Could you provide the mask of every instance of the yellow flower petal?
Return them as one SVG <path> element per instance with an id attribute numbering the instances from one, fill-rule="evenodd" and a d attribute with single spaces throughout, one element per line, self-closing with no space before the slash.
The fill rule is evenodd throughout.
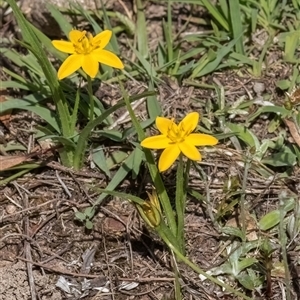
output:
<path id="1" fill-rule="evenodd" d="M 125 68 L 124 67 L 123 63 L 121 61 L 116 55 L 109 51 L 101 49 L 95 49 L 91 54 L 94 58 L 96 60 L 100 63 L 116 68 L 121 69 Z"/>
<path id="2" fill-rule="evenodd" d="M 92 41 L 93 45 L 97 45 L 100 49 L 104 49 L 102 48 L 106 47 L 110 40 L 112 35 L 112 31 L 108 30 L 106 30 L 98 34 L 94 37 Z"/>
<path id="3" fill-rule="evenodd" d="M 166 148 L 162 153 L 159 159 L 158 168 L 160 172 L 162 172 L 168 169 L 175 161 L 180 154 L 180 150 L 177 144 L 171 146 Z"/>
<path id="4" fill-rule="evenodd" d="M 90 76 L 92 78 L 96 77 L 97 74 L 99 70 L 99 65 L 98 61 L 94 59 L 93 55 L 84 55 L 82 61 L 82 68 L 86 74 Z"/>
<path id="5" fill-rule="evenodd" d="M 146 148 L 153 149 L 163 149 L 170 146 L 170 144 L 171 140 L 165 136 L 163 135 L 156 135 L 158 136 L 149 137 L 145 139 L 141 142 L 141 146 Z"/>
<path id="6" fill-rule="evenodd" d="M 217 144 L 218 142 L 218 140 L 214 137 L 210 135 L 206 134 L 192 133 L 185 138 L 185 142 L 195 146 L 212 146 Z"/>
<path id="7" fill-rule="evenodd" d="M 79 40 L 83 38 L 85 36 L 86 32 L 87 31 L 71 30 L 69 33 L 69 40 L 73 43 L 75 44 L 79 42 Z"/>
<path id="8" fill-rule="evenodd" d="M 81 67 L 83 55 L 72 54 L 66 59 L 60 67 L 58 71 L 58 79 L 60 80 L 70 75 L 76 71 Z"/>
<path id="9" fill-rule="evenodd" d="M 53 40 L 52 43 L 55 48 L 62 52 L 66 53 L 73 54 L 75 51 L 74 47 L 72 43 L 67 41 Z"/>
<path id="10" fill-rule="evenodd" d="M 186 142 L 181 142 L 183 143 L 178 144 L 179 148 L 184 155 L 190 159 L 195 161 L 200 160 L 201 160 L 201 155 L 198 149 L 193 145 Z"/>
<path id="11" fill-rule="evenodd" d="M 193 113 L 189 113 L 179 124 L 178 127 L 183 129 L 186 135 L 190 134 L 197 126 L 199 121 L 199 113 L 195 112 L 191 112 Z"/>
<path id="12" fill-rule="evenodd" d="M 170 128 L 171 128 L 173 122 L 173 127 L 175 124 L 177 128 L 177 126 L 172 120 L 162 117 L 157 117 L 156 120 L 156 125 L 158 129 L 163 135 L 167 135 Z"/>

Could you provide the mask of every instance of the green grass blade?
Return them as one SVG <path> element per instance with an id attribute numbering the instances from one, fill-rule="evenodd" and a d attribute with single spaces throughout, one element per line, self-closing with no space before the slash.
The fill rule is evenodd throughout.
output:
<path id="1" fill-rule="evenodd" d="M 206 8 L 209 12 L 222 27 L 228 32 L 229 30 L 229 25 L 228 23 L 222 15 L 217 9 L 211 2 L 210 0 L 201 0 L 202 3 Z"/>
<path id="2" fill-rule="evenodd" d="M 21 29 L 24 40 L 29 44 L 32 50 L 39 62 L 44 73 L 50 88 L 52 92 L 53 99 L 58 108 L 58 112 L 60 113 L 59 119 L 61 120 L 61 124 L 62 132 L 64 136 L 70 136 L 69 123 L 69 114 L 67 104 L 65 100 L 64 95 L 62 91 L 55 71 L 53 67 L 50 63 L 40 42 L 35 34 L 32 30 L 28 22 L 25 18 L 14 0 L 7 0 L 13 11 L 17 20 L 18 24 Z"/>
<path id="3" fill-rule="evenodd" d="M 236 52 L 240 54 L 244 54 L 243 38 L 243 31 L 242 16 L 241 14 L 239 0 L 231 0 L 230 2 L 229 0 L 230 15 L 232 34 L 233 32 L 233 38 L 237 40 L 236 44 L 235 45 Z"/>
<path id="4" fill-rule="evenodd" d="M 137 12 L 137 21 L 136 30 L 137 28 L 136 35 L 137 41 L 138 51 L 143 58 L 144 58 L 148 57 L 149 53 L 148 44 L 147 32 L 146 25 L 145 11 L 144 6 L 145 5 L 142 0 L 136 0 Z"/>
<path id="5" fill-rule="evenodd" d="M 66 37 L 70 36 L 69 35 L 69 32 L 73 29 L 71 25 L 66 19 L 66 18 L 60 11 L 57 7 L 49 3 L 47 5 L 47 9 L 48 9 L 52 16 L 58 24 L 61 29 Z"/>

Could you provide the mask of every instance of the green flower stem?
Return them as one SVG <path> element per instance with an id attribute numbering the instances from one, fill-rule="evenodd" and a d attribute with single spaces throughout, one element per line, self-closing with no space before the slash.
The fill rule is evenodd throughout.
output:
<path id="1" fill-rule="evenodd" d="M 94 103 L 92 87 L 92 82 L 91 77 L 87 75 L 88 92 L 90 104 L 89 115 L 89 119 L 91 122 L 94 118 Z"/>
<path id="2" fill-rule="evenodd" d="M 181 251 L 175 246 L 172 243 L 168 238 L 168 237 L 163 234 L 163 232 L 161 232 L 161 237 L 169 248 L 170 248 L 181 261 L 187 265 L 196 272 L 201 275 L 205 277 L 212 282 L 220 286 L 225 289 L 225 290 L 230 292 L 236 296 L 246 300 L 251 300 L 253 299 L 238 291 L 232 287 L 226 284 L 214 277 L 208 274 L 203 270 L 197 266 L 181 253 Z"/>
<path id="3" fill-rule="evenodd" d="M 146 162 L 152 179 L 154 183 L 155 188 L 160 200 L 160 202 L 163 208 L 163 213 L 164 213 L 167 220 L 168 225 L 173 235 L 176 236 L 177 234 L 177 227 L 175 218 L 173 210 L 167 193 L 161 177 L 159 172 L 156 166 L 155 161 L 151 152 L 149 149 L 143 149 L 146 158 Z"/>
<path id="4" fill-rule="evenodd" d="M 168 225 L 162 220 L 158 226 L 154 228 L 155 230 L 162 239 L 163 240 L 165 241 L 164 238 L 168 238 L 166 239 L 177 249 L 181 252 L 180 249 L 181 249 L 181 245 L 178 243 L 178 239 L 177 238 L 172 232 Z"/>
<path id="5" fill-rule="evenodd" d="M 286 286 L 285 288 L 286 298 L 287 300 L 291 300 L 292 299 L 291 294 L 291 281 L 289 267 L 287 251 L 287 238 L 286 231 L 284 223 L 284 218 L 286 213 L 285 210 L 285 201 L 287 196 L 285 192 L 282 192 L 279 196 L 280 201 L 279 205 L 280 205 L 279 211 L 280 209 L 280 213 L 279 234 L 279 238 L 281 246 L 281 251 L 282 259 L 284 267 L 285 275 L 285 282 Z"/>
<path id="6" fill-rule="evenodd" d="M 155 187 L 163 208 L 163 211 L 167 220 L 168 225 L 170 228 L 173 235 L 176 236 L 177 234 L 177 227 L 173 210 L 170 201 L 159 172 L 157 168 L 151 151 L 147 149 L 143 149 L 145 155 L 148 168 Z M 137 132 L 139 140 L 141 141 L 145 138 L 145 134 L 137 119 L 133 110 L 128 96 L 123 87 L 121 81 L 120 84 L 125 103 L 133 124 Z"/>
<path id="7" fill-rule="evenodd" d="M 177 232 L 176 236 L 177 236 L 178 243 L 180 246 L 181 253 L 184 255 L 185 253 L 184 244 L 185 246 L 184 239 L 184 219 L 186 196 L 186 192 L 184 176 L 184 164 L 182 154 L 180 154 L 179 159 L 178 166 L 177 164 L 176 185 L 176 196 L 175 203 L 177 218 Z"/>
<path id="8" fill-rule="evenodd" d="M 243 176 L 242 185 L 241 189 L 242 191 L 240 199 L 240 207 L 241 213 L 240 218 L 241 216 L 242 234 L 243 242 L 246 242 L 247 227 L 246 220 L 246 212 L 245 201 L 246 189 L 248 177 L 248 173 L 251 166 L 251 159 L 249 159 L 249 153 L 246 158 L 244 164 L 244 172 Z"/>

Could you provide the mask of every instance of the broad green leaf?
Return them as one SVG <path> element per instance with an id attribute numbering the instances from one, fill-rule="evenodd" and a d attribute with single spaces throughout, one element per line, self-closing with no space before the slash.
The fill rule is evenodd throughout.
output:
<path id="1" fill-rule="evenodd" d="M 116 151 L 112 152 L 108 158 L 107 157 L 106 163 L 108 167 L 108 169 L 111 169 L 115 167 L 119 164 L 123 162 L 128 156 L 128 153 L 123 151 Z"/>
<path id="2" fill-rule="evenodd" d="M 250 257 L 248 258 L 244 258 L 239 261 L 238 262 L 236 266 L 238 268 L 236 269 L 237 273 L 235 273 L 235 277 L 236 276 L 243 270 L 247 268 L 257 262 L 257 258 L 256 260 L 254 257 Z"/>
<path id="3" fill-rule="evenodd" d="M 232 132 L 236 133 L 239 138 L 243 141 L 250 147 L 254 147 L 256 151 L 257 150 L 258 150 L 260 146 L 259 142 L 256 136 L 248 129 L 244 126 L 237 124 L 227 122 L 226 125 Z"/>
<path id="4" fill-rule="evenodd" d="M 243 235 L 242 231 L 238 228 L 229 226 L 224 226 L 226 227 L 221 228 L 222 232 L 230 236 L 234 236 L 239 237 L 242 241 L 243 239 Z"/>
<path id="5" fill-rule="evenodd" d="M 244 272 L 240 274 L 236 277 L 240 284 L 249 290 L 254 290 L 255 286 L 252 280 L 251 281 L 251 277 L 246 273 Z"/>
<path id="6" fill-rule="evenodd" d="M 285 109 L 284 107 L 274 106 L 265 106 L 261 107 L 254 113 L 247 118 L 247 122 L 249 123 L 251 122 L 262 114 L 269 113 L 275 113 L 281 115 L 283 119 L 284 118 L 290 113 L 289 110 Z"/>
<path id="7" fill-rule="evenodd" d="M 109 139 L 117 142 L 121 142 L 123 139 L 123 133 L 119 131 L 115 130 L 112 130 L 107 129 L 103 130 L 100 130 L 94 131 L 94 134 L 104 137 L 108 138 Z"/>
<path id="8" fill-rule="evenodd" d="M 85 227 L 89 230 L 91 230 L 93 228 L 93 224 L 90 220 L 86 220 L 85 223 Z"/>
<path id="9" fill-rule="evenodd" d="M 110 173 L 109 168 L 107 164 L 106 158 L 102 149 L 100 148 L 101 149 L 96 149 L 93 151 L 92 158 L 94 162 L 100 169 L 101 170 L 105 173 L 108 178 L 110 178 Z"/>
<path id="10" fill-rule="evenodd" d="M 275 226 L 279 224 L 280 218 L 280 211 L 278 210 L 273 210 L 261 218 L 259 222 L 259 227 L 260 229 L 265 231 L 270 229 Z"/>
<path id="11" fill-rule="evenodd" d="M 78 220 L 83 221 L 87 218 L 86 217 L 85 214 L 82 213 L 78 211 L 76 213 L 75 211 L 75 216 Z"/>
<path id="12" fill-rule="evenodd" d="M 286 147 L 284 147 L 281 152 L 276 153 L 262 160 L 262 163 L 276 167 L 282 167 L 284 166 L 291 167 L 295 165 L 297 161 L 297 156 L 292 152 L 290 148 Z"/>
<path id="13" fill-rule="evenodd" d="M 56 130 L 57 133 L 60 133 L 60 127 L 59 127 L 55 113 L 47 108 L 46 108 L 39 106 L 23 106 L 22 109 L 27 110 L 33 112 L 39 116 L 49 124 L 52 128 Z"/>

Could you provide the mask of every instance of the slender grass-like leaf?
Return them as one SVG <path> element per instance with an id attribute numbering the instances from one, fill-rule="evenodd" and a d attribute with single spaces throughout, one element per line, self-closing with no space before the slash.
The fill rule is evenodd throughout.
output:
<path id="1" fill-rule="evenodd" d="M 69 124 L 70 126 L 69 120 L 70 116 L 68 106 L 63 92 L 60 86 L 57 76 L 56 72 L 53 67 L 49 61 L 47 56 L 40 42 L 32 29 L 32 27 L 25 18 L 14 0 L 7 0 L 12 9 L 17 20 L 19 26 L 22 32 L 23 37 L 27 44 L 27 48 L 35 55 L 41 67 L 46 78 L 48 84 L 50 88 L 53 100 L 57 108 L 57 112 L 59 115 L 58 120 L 61 133 L 65 137 L 69 137 L 71 134 Z M 73 154 L 71 150 L 66 148 L 65 150 L 64 165 L 68 166 L 72 166 Z"/>
<path id="2" fill-rule="evenodd" d="M 137 45 L 138 53 L 139 51 L 141 57 L 145 58 L 149 56 L 148 42 L 146 25 L 146 21 L 144 5 L 145 5 L 142 0 L 136 0 L 137 12 L 137 23 L 136 27 L 137 31 L 136 32 Z"/>
<path id="3" fill-rule="evenodd" d="M 23 164 L 14 168 L 11 168 L 10 171 L 15 170 L 21 170 L 17 172 L 10 176 L 5 177 L 4 179 L 0 180 L 0 186 L 5 186 L 10 182 L 15 180 L 20 177 L 21 177 L 26 174 L 37 168 L 41 167 L 41 165 L 39 164 L 27 163 L 29 164 Z"/>
<path id="4" fill-rule="evenodd" d="M 245 127 L 241 125 L 231 123 L 227 122 L 226 125 L 232 132 L 235 132 L 238 137 L 250 147 L 254 147 L 255 150 L 258 150 L 260 145 L 259 141 L 255 135 L 250 130 Z"/>
<path id="5" fill-rule="evenodd" d="M 83 162 L 84 151 L 89 136 L 91 131 L 97 126 L 100 124 L 115 111 L 120 108 L 126 105 L 125 104 L 122 100 L 115 105 L 106 110 L 103 114 L 93 120 L 89 122 L 79 135 L 79 138 L 77 144 L 77 149 L 75 150 L 74 157 L 74 168 L 79 170 Z M 153 95 L 153 92 L 146 92 L 139 95 L 133 96 L 130 98 L 130 102 L 136 101 L 137 100 L 141 98 Z"/>
<path id="6" fill-rule="evenodd" d="M 233 35 L 233 38 L 237 40 L 235 46 L 236 52 L 240 54 L 244 54 L 245 53 L 244 49 L 243 40 L 243 32 L 242 15 L 240 9 L 240 5 L 239 0 L 231 0 L 230 2 L 229 0 L 230 15 L 231 27 Z"/>
<path id="7" fill-rule="evenodd" d="M 22 109 L 27 110 L 33 112 L 39 116 L 44 120 L 58 133 L 60 133 L 61 132 L 58 121 L 57 122 L 57 117 L 54 112 L 50 110 L 47 108 L 39 106 L 23 106 Z"/>
<path id="8" fill-rule="evenodd" d="M 167 51 L 168 55 L 168 60 L 169 62 L 173 60 L 174 58 L 174 49 L 173 40 L 172 35 L 173 37 L 172 28 L 172 19 L 171 6 L 171 2 L 170 0 L 168 1 L 167 10 L 167 23 L 165 24 L 163 19 L 163 25 L 166 42 Z"/>
<path id="9" fill-rule="evenodd" d="M 103 15 L 104 20 L 105 28 L 110 30 L 113 31 L 113 28 L 108 17 L 108 15 L 104 3 L 103 5 L 103 1 L 101 0 L 101 3 Z M 118 44 L 117 39 L 115 35 L 116 34 L 113 34 L 110 40 L 110 45 L 115 53 L 119 56 L 120 54 L 120 50 Z M 109 47 L 108 48 L 109 50 Z"/>
<path id="10" fill-rule="evenodd" d="M 161 107 L 159 103 L 156 95 L 152 95 L 152 96 L 147 97 L 147 109 L 150 119 L 154 119 L 161 114 Z M 149 83 L 149 90 L 150 92 L 154 92 L 154 88 L 153 83 L 151 80 Z"/>
<path id="11" fill-rule="evenodd" d="M 172 207 L 165 187 L 157 167 L 153 156 L 150 150 L 145 148 L 143 149 L 149 171 L 155 187 L 157 194 L 159 198 L 164 211 L 168 225 L 173 235 L 176 236 L 177 228 L 175 219 Z M 123 86 L 120 81 L 120 83 L 122 90 L 122 94 L 124 98 L 126 105 L 128 111 L 132 121 L 133 125 L 136 129 L 139 141 L 141 141 L 145 138 L 145 134 L 139 123 L 130 103 L 130 99 L 125 91 Z"/>
<path id="12" fill-rule="evenodd" d="M 294 63 L 296 62 L 300 63 L 300 59 L 296 59 L 295 56 L 297 49 L 299 49 L 300 41 L 300 27 L 299 30 L 292 32 L 290 32 L 286 35 L 285 40 L 284 55 L 284 59 L 286 62 L 290 62 Z"/>
<path id="13" fill-rule="evenodd" d="M 70 31 L 73 29 L 71 24 L 67 21 L 66 16 L 63 15 L 58 8 L 50 3 L 49 2 L 46 6 L 48 10 L 52 16 L 58 24 L 61 30 L 63 31 L 64 35 L 68 37 Z"/>
<path id="14" fill-rule="evenodd" d="M 126 16 L 125 15 L 120 13 L 121 12 L 115 12 L 117 17 L 121 23 L 125 25 L 125 29 L 130 36 L 134 35 L 134 34 L 136 31 L 136 24 L 130 19 Z"/>
<path id="15" fill-rule="evenodd" d="M 210 0 L 201 0 L 202 3 L 206 8 L 209 12 L 222 27 L 228 32 L 229 30 L 229 25 L 227 21 L 223 16 L 212 3 Z"/>
<path id="16" fill-rule="evenodd" d="M 229 45 L 221 47 L 221 49 L 217 51 L 217 55 L 216 58 L 208 63 L 207 64 L 198 74 L 195 74 L 193 78 L 197 77 L 201 77 L 212 72 L 213 71 L 217 68 L 224 57 L 232 51 L 232 49 L 236 43 L 238 39 L 238 37 L 227 44 Z"/>
<path id="17" fill-rule="evenodd" d="M 156 78 L 157 76 L 157 74 L 152 64 L 149 63 L 141 53 L 134 48 L 129 44 L 130 47 L 135 54 L 138 59 L 146 72 L 150 78 L 152 77 Z"/>
<path id="18" fill-rule="evenodd" d="M 131 153 L 119 168 L 118 170 L 110 181 L 106 188 L 106 191 L 114 191 L 117 187 L 126 177 L 132 170 L 132 169 L 134 162 L 135 153 L 136 149 L 134 149 Z M 97 199 L 95 202 L 94 206 L 98 205 L 110 194 L 106 193 L 102 193 Z"/>
<path id="19" fill-rule="evenodd" d="M 260 108 L 256 111 L 256 112 L 252 114 L 247 118 L 247 122 L 249 123 L 253 121 L 256 118 L 262 114 L 267 113 L 274 113 L 279 114 L 284 118 L 291 112 L 283 107 L 275 106 L 265 106 Z"/>
<path id="20" fill-rule="evenodd" d="M 24 66 L 23 65 L 23 64 L 20 54 L 18 53 L 14 50 L 9 49 L 5 48 L 0 48 L 0 53 L 7 58 L 16 65 L 20 67 Z"/>
<path id="21" fill-rule="evenodd" d="M 10 88 L 16 89 L 27 90 L 32 91 L 32 86 L 33 85 L 29 86 L 26 84 L 21 83 L 13 81 L 2 81 L 0 84 L 1 84 L 1 88 L 3 89 Z"/>

